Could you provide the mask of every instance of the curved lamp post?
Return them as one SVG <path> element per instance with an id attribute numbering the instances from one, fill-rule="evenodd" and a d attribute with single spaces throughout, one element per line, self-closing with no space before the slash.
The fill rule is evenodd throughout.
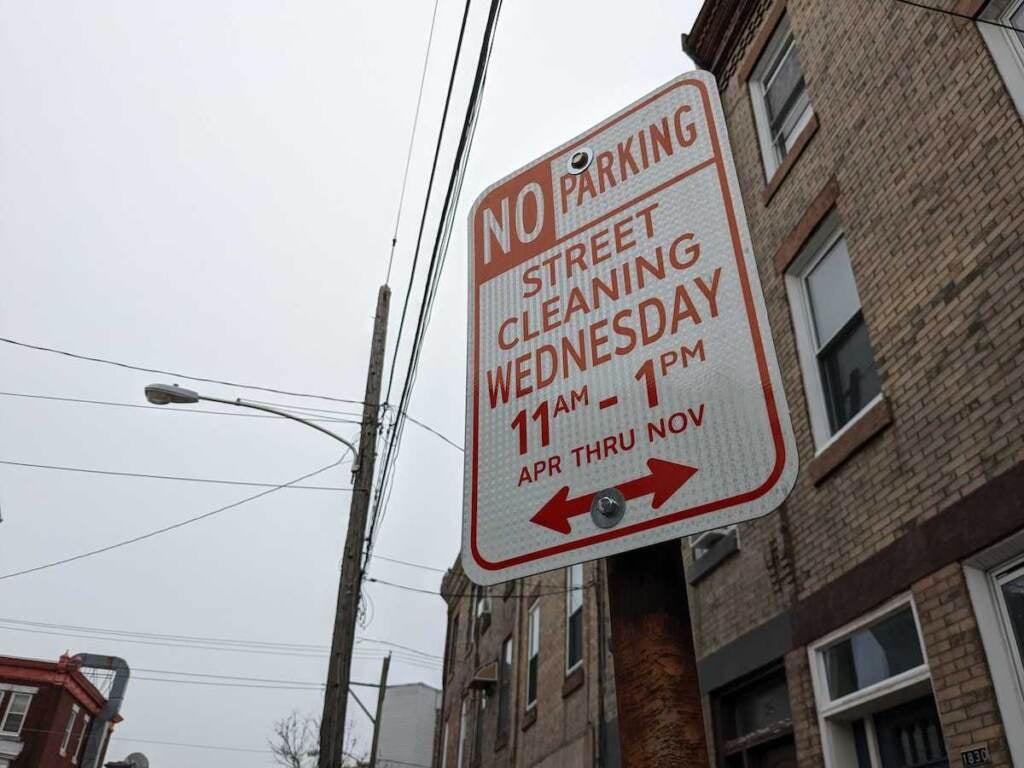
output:
<path id="1" fill-rule="evenodd" d="M 202 395 L 192 390 L 175 385 L 151 384 L 145 387 L 145 394 L 148 401 L 154 405 L 188 404 L 204 401 L 212 402 L 264 411 L 302 424 L 329 436 L 345 445 L 353 453 L 353 473 L 357 471 L 359 458 L 356 446 L 349 440 L 311 421 L 285 411 L 239 399 L 232 400 Z"/>

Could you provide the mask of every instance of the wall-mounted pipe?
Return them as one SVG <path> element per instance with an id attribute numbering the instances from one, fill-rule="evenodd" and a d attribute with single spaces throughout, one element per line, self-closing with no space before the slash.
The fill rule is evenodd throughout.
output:
<path id="1" fill-rule="evenodd" d="M 121 707 L 130 674 L 130 669 L 126 661 L 119 657 L 87 653 L 77 655 L 72 659 L 81 667 L 114 671 L 114 677 L 106 703 L 94 720 L 81 762 L 81 768 L 98 768 L 100 756 L 107 727 L 117 716 Z"/>

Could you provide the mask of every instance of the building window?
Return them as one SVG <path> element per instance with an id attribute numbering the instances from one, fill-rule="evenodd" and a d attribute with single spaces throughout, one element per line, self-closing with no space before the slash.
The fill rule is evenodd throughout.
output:
<path id="1" fill-rule="evenodd" d="M 0 733 L 10 735 L 19 735 L 22 727 L 32 698 L 31 694 L 20 692 L 12 692 L 0 728 Z"/>
<path id="2" fill-rule="evenodd" d="M 453 618 L 452 626 L 449 638 L 447 668 L 449 678 L 453 674 L 456 657 L 456 650 L 459 632 L 459 615 L 456 613 Z"/>
<path id="3" fill-rule="evenodd" d="M 1024 0 L 990 0 L 979 17 L 978 29 L 990 51 L 997 69 L 1020 115 L 1024 118 L 1024 33 L 1018 30 L 1024 30 Z M 995 22 L 1003 27 L 984 22 Z"/>
<path id="4" fill-rule="evenodd" d="M 505 744 L 509 736 L 511 701 L 513 653 L 513 639 L 510 635 L 502 642 L 501 655 L 499 661 L 498 685 L 497 745 Z"/>
<path id="5" fill-rule="evenodd" d="M 464 764 L 465 741 L 466 735 L 466 722 L 467 714 L 466 697 L 462 699 L 460 711 L 457 758 L 457 768 L 463 768 Z"/>
<path id="6" fill-rule="evenodd" d="M 59 751 L 60 756 L 67 756 L 67 749 L 69 745 L 80 708 L 77 704 L 72 706 L 69 718 L 67 722 L 65 730 Z"/>
<path id="7" fill-rule="evenodd" d="M 487 697 L 485 692 L 481 690 L 477 692 L 477 703 L 475 717 L 474 728 L 473 765 L 480 765 L 482 760 L 484 723 L 487 705 Z"/>
<path id="8" fill-rule="evenodd" d="M 905 596 L 810 647 L 809 652 L 826 766 L 850 766 L 854 768 L 929 768 L 948 765 L 942 731 L 931 689 L 929 670 L 921 642 L 919 626 L 912 601 Z"/>
<path id="9" fill-rule="evenodd" d="M 865 322 L 845 238 L 839 228 L 837 215 L 834 211 L 820 225 L 786 275 L 787 286 L 815 441 L 820 449 L 881 394 L 880 380 Z"/>
<path id="10" fill-rule="evenodd" d="M 83 720 L 83 724 L 80 732 L 72 761 L 73 763 L 77 764 L 81 757 L 85 745 L 91 719 L 89 715 L 85 713 Z"/>
<path id="11" fill-rule="evenodd" d="M 528 652 L 526 709 L 535 706 L 537 700 L 538 682 L 538 669 L 540 636 L 539 632 L 540 612 L 540 604 L 535 602 L 529 611 L 528 630 Z"/>
<path id="12" fill-rule="evenodd" d="M 795 142 L 801 131 L 809 122 L 813 114 L 788 16 L 783 15 L 758 61 L 748 82 L 765 170 L 766 177 L 769 181 Z"/>
<path id="13" fill-rule="evenodd" d="M 577 564 L 566 568 L 566 675 L 582 664 L 583 652 L 583 564 Z"/>
<path id="14" fill-rule="evenodd" d="M 719 764 L 722 768 L 748 768 L 756 766 L 796 766 L 796 761 L 791 712 L 784 670 L 775 668 L 716 696 L 716 735 L 718 742 Z"/>

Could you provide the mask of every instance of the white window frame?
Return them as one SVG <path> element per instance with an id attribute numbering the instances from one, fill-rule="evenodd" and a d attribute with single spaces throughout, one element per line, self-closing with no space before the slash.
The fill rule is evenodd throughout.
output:
<path id="1" fill-rule="evenodd" d="M 930 666 L 917 609 L 911 594 L 907 593 L 894 598 L 875 610 L 808 646 L 808 653 L 824 759 L 825 768 L 857 768 L 856 756 L 850 722 L 864 718 L 870 756 L 873 765 L 881 766 L 872 718 L 867 715 L 898 703 L 932 693 Z M 829 693 L 824 652 L 861 629 L 903 610 L 910 608 L 917 633 L 923 661 L 921 665 L 836 699 L 832 700 Z"/>
<path id="2" fill-rule="evenodd" d="M 467 697 L 463 696 L 460 709 L 458 746 L 457 755 L 457 768 L 463 768 L 464 762 L 466 727 L 466 707 Z"/>
<path id="3" fill-rule="evenodd" d="M 748 81 L 748 89 L 750 94 L 765 173 L 766 181 L 770 181 L 792 147 L 792 142 L 787 142 L 786 153 L 781 153 L 773 141 L 766 101 L 767 84 L 766 80 L 767 72 L 782 56 L 790 47 L 795 46 L 795 39 L 789 24 L 788 14 L 783 13 L 772 33 L 770 40 L 761 53 L 757 63 Z M 789 135 L 791 139 L 795 139 L 810 121 L 814 113 L 813 107 L 808 94 L 806 107 L 797 119 Z"/>
<path id="4" fill-rule="evenodd" d="M 566 676 L 582 665 L 585 654 L 584 649 L 582 612 L 584 607 L 584 592 L 583 583 L 584 577 L 582 564 L 576 564 L 566 568 L 566 616 L 565 639 L 565 672 Z M 581 641 L 580 658 L 573 664 L 569 665 L 570 620 L 574 612 L 573 605 L 573 600 L 576 595 L 579 599 L 578 609 L 581 615 L 580 629 L 581 633 Z M 577 571 L 579 575 L 579 586 L 574 588 L 572 574 Z"/>
<path id="5" fill-rule="evenodd" d="M 1024 532 L 1020 532 L 972 557 L 963 563 L 965 579 L 974 609 L 978 627 L 988 663 L 1007 742 L 1014 765 L 1024 765 L 1024 677 L 1012 630 L 1007 621 L 1002 598 L 996 581 L 999 575 L 1024 566 Z"/>
<path id="6" fill-rule="evenodd" d="M 4 710 L 3 715 L 0 719 L 0 735 L 11 736 L 19 736 L 26 720 L 35 694 L 22 690 L 11 690 L 7 700 L 7 704 Z M 17 730 L 11 731 L 5 729 L 5 725 L 14 703 L 15 699 L 20 696 L 27 696 L 28 699 Z"/>
<path id="7" fill-rule="evenodd" d="M 81 757 L 85 744 L 92 717 L 86 712 L 83 719 L 83 724 L 80 732 L 78 741 L 72 759 L 72 764 L 77 764 Z"/>
<path id="8" fill-rule="evenodd" d="M 539 665 L 540 637 L 540 603 L 537 599 L 528 610 L 527 635 L 527 662 L 525 666 L 526 682 L 526 710 L 528 711 L 536 706 L 539 695 L 540 674 Z M 533 691 L 533 698 L 530 700 L 530 662 L 535 655 L 537 660 L 536 690 Z M 536 626 L 536 634 L 537 638 L 536 647 L 534 647 L 534 626 Z"/>
<path id="9" fill-rule="evenodd" d="M 81 708 L 76 704 L 73 704 L 59 751 L 60 756 L 66 756 L 68 746 Z"/>
<path id="10" fill-rule="evenodd" d="M 1024 119 L 1024 44 L 1014 31 L 981 21 L 977 21 L 976 25 L 990 52 L 996 67 L 1020 115 Z M 981 18 L 1009 25 L 1013 14 L 1024 6 L 1024 0 L 991 0 L 983 14 Z M 1000 10 L 989 10 L 1003 6 Z"/>
<path id="11" fill-rule="evenodd" d="M 824 382 L 821 375 L 810 300 L 805 280 L 814 268 L 845 235 L 840 225 L 837 211 L 833 210 L 823 220 L 807 243 L 785 273 L 785 281 L 790 307 L 804 387 L 817 456 L 824 451 L 850 429 L 877 403 L 884 398 L 881 392 L 869 401 L 835 433 L 831 432 Z"/>

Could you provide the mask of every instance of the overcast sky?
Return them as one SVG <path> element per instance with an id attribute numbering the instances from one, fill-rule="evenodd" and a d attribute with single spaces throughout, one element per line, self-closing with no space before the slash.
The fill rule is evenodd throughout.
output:
<path id="1" fill-rule="evenodd" d="M 0 256 L 3 266 L 0 336 L 181 373 L 361 400 L 376 291 L 384 276 L 433 4 L 242 0 L 114 1 L 0 0 Z M 139 678 L 167 676 L 157 670 L 317 682 L 325 675 L 326 658 L 144 644 L 136 637 L 90 636 L 72 627 L 311 645 L 329 644 L 348 493 L 285 489 L 179 530 L 86 560 L 0 582 L 0 654 L 56 659 L 63 651 L 122 655 L 135 670 L 108 759 L 142 750 L 156 767 L 215 765 L 234 768 L 271 764 L 269 755 L 151 743 L 162 741 L 264 751 L 273 722 L 293 711 L 319 715 L 320 692 L 190 685 Z M 502 10 L 483 105 L 448 260 L 422 358 L 411 413 L 461 444 L 464 419 L 466 212 L 481 189 L 692 66 L 679 47 L 699 7 L 697 0 L 610 2 L 509 0 Z M 338 459 L 338 444 L 299 425 L 280 421 L 0 397 L 0 460 L 270 483 L 285 482 Z M 223 506 L 261 489 L 117 477 L 0 466 L 0 575 L 89 550 Z M 443 569 L 457 556 L 461 520 L 462 454 L 411 423 L 405 433 L 395 486 L 376 552 Z M 160 377 L 0 344 L 1 391 L 143 404 L 142 387 Z M 392 280 L 395 310 L 404 292 L 463 3 L 441 0 Z M 353 678 L 375 680 L 385 639 L 440 656 L 445 639 L 442 599 L 370 583 L 370 606 Z M 467 40 L 450 139 L 456 140 L 487 7 L 476 0 Z M 438 588 L 440 574 L 376 560 L 371 576 L 428 589 Z M 440 684 L 439 662 L 401 657 L 392 664 L 392 681 Z M 207 394 L 338 409 L 345 405 L 180 381 Z M 347 465 L 308 481 L 333 487 L 350 483 Z M 368 743 L 369 722 L 350 704 L 359 739 Z M 12 620 L 63 625 L 28 630 Z M 351 436 L 355 424 L 333 425 Z"/>

